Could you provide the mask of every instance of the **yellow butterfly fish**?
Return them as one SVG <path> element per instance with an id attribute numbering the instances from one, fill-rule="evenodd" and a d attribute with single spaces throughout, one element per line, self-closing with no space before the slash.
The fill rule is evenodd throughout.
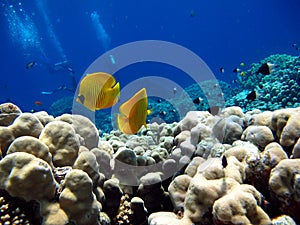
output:
<path id="1" fill-rule="evenodd" d="M 138 132 L 140 128 L 144 125 L 146 128 L 146 119 L 147 115 L 151 112 L 147 110 L 148 106 L 148 100 L 146 90 L 147 89 L 143 88 L 137 92 L 134 96 L 127 101 L 122 104 L 119 109 L 120 112 L 117 117 L 117 121 L 118 127 L 123 133 L 128 134 L 134 134 Z"/>
<path id="2" fill-rule="evenodd" d="M 120 94 L 120 84 L 116 82 L 115 78 L 111 75 L 107 73 L 103 72 L 97 72 L 95 73 L 89 74 L 82 79 L 80 83 L 78 95 L 76 101 L 84 105 L 84 106 L 92 111 L 103 109 L 111 107 L 118 102 Z"/>

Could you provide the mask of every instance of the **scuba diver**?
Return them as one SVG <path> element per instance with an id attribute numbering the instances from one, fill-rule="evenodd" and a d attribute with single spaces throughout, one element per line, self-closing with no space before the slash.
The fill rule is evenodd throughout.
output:
<path id="1" fill-rule="evenodd" d="M 75 73 L 75 72 L 71 66 L 70 66 L 68 61 L 65 60 L 65 61 L 58 62 L 52 65 L 50 65 L 50 72 L 56 72 L 65 70 L 73 74 Z"/>
<path id="2" fill-rule="evenodd" d="M 69 73 L 71 79 L 72 85 L 71 89 L 70 87 L 68 87 L 64 84 L 55 89 L 51 91 L 42 91 L 41 94 L 48 95 L 53 94 L 60 91 L 69 91 L 73 93 L 75 93 L 77 87 L 77 83 L 75 77 L 75 72 L 71 66 L 70 66 L 69 62 L 65 60 L 65 61 L 58 62 L 52 65 L 50 65 L 48 64 L 51 73 L 62 71 L 70 72 Z"/>
<path id="3" fill-rule="evenodd" d="M 76 91 L 72 88 L 69 88 L 65 85 L 64 84 L 55 89 L 51 91 L 42 91 L 41 94 L 46 95 L 50 95 L 60 91 L 65 91 L 63 90 L 68 91 L 69 91 L 73 93 Z"/>

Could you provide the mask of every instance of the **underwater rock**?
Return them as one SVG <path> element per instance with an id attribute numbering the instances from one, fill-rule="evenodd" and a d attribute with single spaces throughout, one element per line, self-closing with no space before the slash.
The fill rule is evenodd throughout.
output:
<path id="1" fill-rule="evenodd" d="M 181 142 L 179 146 L 179 147 L 181 150 L 182 157 L 183 156 L 185 156 L 192 157 L 192 156 L 194 153 L 196 149 L 194 145 L 190 143 L 190 140 L 186 140 L 182 142 Z"/>
<path id="2" fill-rule="evenodd" d="M 162 184 L 161 174 L 159 173 L 148 173 L 140 179 L 141 184 L 139 186 L 137 192 L 137 197 L 139 197 L 144 200 L 145 206 L 147 209 L 149 213 L 151 213 L 155 212 L 172 208 L 168 193 L 164 191 Z"/>
<path id="3" fill-rule="evenodd" d="M 222 143 L 228 144 L 232 144 L 234 141 L 239 140 L 243 132 L 243 122 L 241 118 L 237 116 L 233 115 L 230 115 L 229 117 L 219 120 L 214 126 L 212 130 L 216 138 Z"/>
<path id="4" fill-rule="evenodd" d="M 222 111 L 223 117 L 227 118 L 228 117 L 232 115 L 237 116 L 241 118 L 245 117 L 244 116 L 244 114 L 242 108 L 241 108 L 237 106 L 230 106 L 232 107 L 228 107 L 223 110 Z"/>
<path id="5" fill-rule="evenodd" d="M 178 125 L 181 131 L 189 130 L 189 131 L 198 124 L 198 112 L 196 111 L 191 111 L 189 112 L 188 112 L 184 118 L 180 121 Z"/>
<path id="6" fill-rule="evenodd" d="M 86 224 L 94 225 L 99 224 L 99 215 L 101 208 L 101 204 L 97 201 L 95 196 L 92 191 L 93 184 L 87 173 L 81 170 L 74 169 L 66 175 L 64 183 L 64 187 L 59 197 L 59 202 L 61 209 L 63 209 L 68 216 L 70 221 L 76 221 L 76 224 L 81 225 L 88 225 Z"/>
<path id="7" fill-rule="evenodd" d="M 199 166 L 201 164 L 205 162 L 205 159 L 201 157 L 196 156 L 195 158 L 194 156 L 192 160 L 186 168 L 184 172 L 187 175 L 191 177 L 193 177 L 196 173 Z"/>
<path id="8" fill-rule="evenodd" d="M 22 112 L 19 107 L 12 103 L 2 103 L 4 104 L 0 104 L 0 126 L 7 126 L 11 125 L 11 124 L 15 119 L 15 118 L 19 116 Z"/>
<path id="9" fill-rule="evenodd" d="M 161 137 L 160 137 L 159 141 L 160 145 L 159 146 L 166 149 L 169 153 L 171 151 L 174 145 L 174 137 L 170 136 L 163 136 Z"/>
<path id="10" fill-rule="evenodd" d="M 203 220 L 203 216 L 210 211 L 209 210 L 213 205 L 215 200 L 216 200 L 223 196 L 232 189 L 239 184 L 234 180 L 230 178 L 225 178 L 210 180 L 205 179 L 202 175 L 195 175 L 190 184 L 186 195 L 184 209 L 184 215 L 189 218 L 190 218 L 193 223 L 199 223 Z"/>
<path id="11" fill-rule="evenodd" d="M 130 207 L 131 211 L 130 220 L 132 224 L 141 224 L 145 223 L 146 220 L 147 222 L 147 210 L 144 205 L 144 201 L 140 198 L 139 197 L 135 197 L 131 199 L 130 203 Z"/>
<path id="12" fill-rule="evenodd" d="M 103 191 L 105 195 L 105 202 L 103 205 L 103 211 L 107 213 L 107 215 L 111 218 L 115 218 L 117 215 L 123 193 L 119 185 L 119 182 L 115 177 L 104 182 L 103 189 Z"/>
<path id="13" fill-rule="evenodd" d="M 10 144 L 14 141 L 15 138 L 12 132 L 9 128 L 0 126 L 0 147 L 1 145 L 0 152 L 0 158 L 5 156 L 8 148 Z"/>
<path id="14" fill-rule="evenodd" d="M 69 221 L 69 219 L 65 212 L 61 209 L 59 203 L 55 202 L 43 202 L 41 210 L 41 214 L 43 217 L 43 225 L 64 225 L 68 223 Z"/>
<path id="15" fill-rule="evenodd" d="M 273 200 L 277 205 L 282 212 L 292 216 L 296 221 L 296 223 L 300 221 L 299 211 L 300 205 L 300 159 L 282 159 L 275 168 L 273 168 L 271 172 L 269 181 L 269 185 L 272 191 Z"/>
<path id="16" fill-rule="evenodd" d="M 295 111 L 289 118 L 287 121 L 286 125 L 284 127 L 280 136 L 280 141 L 279 139 L 280 144 L 284 147 L 289 147 L 294 145 L 296 140 L 300 137 L 300 108 L 299 111 Z"/>
<path id="17" fill-rule="evenodd" d="M 282 215 L 273 219 L 272 220 L 272 225 L 297 225 L 295 221 L 289 216 L 285 215 Z"/>
<path id="18" fill-rule="evenodd" d="M 81 116 L 64 115 L 55 119 L 45 112 L 21 113 L 10 126 L 0 126 L 0 145 L 3 157 L 0 161 L 0 184 L 8 177 L 9 171 L 13 174 L 16 170 L 7 169 L 4 177 L 1 172 L 2 164 L 9 165 L 13 168 L 21 158 L 10 156 L 24 153 L 36 163 L 22 166 L 22 171 L 31 168 L 30 173 L 38 173 L 45 164 L 49 171 L 44 175 L 54 177 L 60 185 L 54 182 L 43 188 L 43 192 L 52 187 L 52 194 L 42 193 L 38 200 L 41 205 L 40 215 L 44 221 L 50 224 L 63 224 L 66 220 L 79 224 L 100 224 L 100 217 L 104 223 L 113 223 L 120 219 L 129 224 L 133 221 L 146 222 L 145 206 L 148 210 L 149 224 L 160 224 L 237 224 L 245 220 L 247 224 L 270 224 L 270 217 L 277 217 L 282 214 L 290 215 L 299 224 L 297 212 L 299 208 L 299 178 L 297 157 L 299 145 L 299 134 L 297 122 L 299 121 L 299 108 L 264 112 L 257 110 L 243 113 L 244 108 L 234 107 L 222 109 L 219 115 L 214 116 L 207 112 L 194 111 L 187 114 L 183 120 L 177 123 L 149 124 L 135 135 L 126 135 L 117 130 L 102 136 L 99 142 L 99 133 L 90 120 Z M 26 171 L 28 187 L 36 188 L 38 176 L 29 175 Z M 138 216 L 131 208 L 131 199 L 138 209 Z M 32 135 L 35 124 L 39 124 L 36 134 Z M 28 199 L 32 199 L 33 193 L 24 193 Z M 18 119 L 21 125 L 15 126 Z M 222 206 L 229 210 L 221 211 Z M 62 220 L 55 218 L 56 213 Z M 162 210 L 170 212 L 163 214 Z M 241 208 L 248 209 L 240 212 Z M 124 201 L 123 196 L 128 196 Z M 71 174 L 73 178 L 67 178 Z M 100 214 L 101 204 L 103 208 Z M 222 143 L 225 139 L 227 144 Z"/>
<path id="19" fill-rule="evenodd" d="M 272 131 L 266 126 L 259 126 L 251 125 L 247 127 L 242 134 L 241 139 L 241 140 L 245 140 L 250 142 L 258 146 L 263 149 L 267 144 L 271 143 L 274 139 L 274 137 Z"/>
<path id="20" fill-rule="evenodd" d="M 269 111 L 265 111 L 263 112 L 258 112 L 260 113 L 249 115 L 247 112 L 246 115 L 247 120 L 246 122 L 247 126 L 253 125 L 258 126 L 266 126 L 270 128 L 271 130 L 271 123 L 273 112 Z"/>
<path id="21" fill-rule="evenodd" d="M 116 153 L 114 157 L 114 161 L 113 176 L 111 177 L 119 179 L 120 185 L 120 186 L 125 193 L 131 194 L 132 192 L 132 186 L 136 186 L 138 185 L 138 181 L 136 171 L 137 162 L 137 158 L 133 150 L 129 149 L 122 149 L 120 148 Z"/>
<path id="22" fill-rule="evenodd" d="M 112 169 L 110 164 L 112 157 L 108 152 L 102 149 L 94 148 L 90 151 L 96 156 L 96 160 L 98 164 L 99 168 L 99 172 L 103 173 L 106 179 L 110 179 L 112 175 Z"/>
<path id="23" fill-rule="evenodd" d="M 44 126 L 50 122 L 54 121 L 54 117 L 51 115 L 50 115 L 45 111 L 38 111 L 40 112 L 36 112 L 32 114 L 35 115 L 43 125 Z"/>
<path id="24" fill-rule="evenodd" d="M 6 190 L 10 195 L 23 198 L 27 201 L 34 200 L 40 201 L 53 199 L 55 196 L 55 190 L 57 185 L 55 181 L 53 176 L 51 167 L 43 160 L 36 157 L 28 153 L 22 152 L 17 152 L 6 155 L 0 162 L 0 187 Z"/>
<path id="25" fill-rule="evenodd" d="M 42 131 L 39 138 L 41 141 L 49 147 L 49 150 L 52 155 L 52 159 L 54 166 L 59 167 L 68 166 L 72 166 L 76 159 L 78 155 L 79 147 L 79 140 L 72 125 L 66 122 L 58 121 L 55 121 L 48 123 Z"/>
<path id="26" fill-rule="evenodd" d="M 168 188 L 168 191 L 170 195 L 170 198 L 175 209 L 179 210 L 184 208 L 184 203 L 187 191 L 190 184 L 192 178 L 190 176 L 186 175 L 179 175 L 171 182 Z"/>
<path id="27" fill-rule="evenodd" d="M 300 139 L 299 137 L 295 145 L 294 146 L 293 151 L 292 149 L 292 154 L 293 158 L 300 158 Z"/>
<path id="28" fill-rule="evenodd" d="M 13 124 L 7 127 L 13 132 L 14 137 L 27 136 L 32 136 L 38 138 L 40 134 L 44 127 L 37 117 L 34 115 L 30 113 L 22 113 L 21 115 L 14 120 Z"/>
<path id="29" fill-rule="evenodd" d="M 72 125 L 76 133 L 82 137 L 84 141 L 84 142 L 80 144 L 90 149 L 94 148 L 98 146 L 99 138 L 99 133 L 95 125 L 87 118 L 81 115 L 77 115 L 65 114 L 63 115 L 55 118 L 55 120 L 62 121 L 66 122 Z"/>
<path id="30" fill-rule="evenodd" d="M 201 141 L 207 138 L 211 137 L 212 133 L 212 128 L 209 127 L 201 123 L 200 123 L 191 129 L 190 138 L 190 140 L 191 144 L 196 145 Z"/>
<path id="31" fill-rule="evenodd" d="M 191 220 L 190 219 L 185 217 L 181 219 L 181 218 L 174 213 L 172 212 L 157 212 L 151 214 L 148 219 L 148 224 L 151 225 L 164 225 L 168 224 L 177 225 L 189 225 L 193 224 Z"/>
<path id="32" fill-rule="evenodd" d="M 288 157 L 286 153 L 282 147 L 278 143 L 274 142 L 272 142 L 265 147 L 263 152 L 261 153 L 261 157 L 264 164 L 269 167 L 272 168 L 274 168 L 281 160 L 289 158 Z"/>
<path id="33" fill-rule="evenodd" d="M 223 169 L 224 171 L 224 176 L 228 178 L 231 178 L 235 180 L 241 184 L 245 181 L 246 178 L 245 167 L 244 163 L 241 162 L 236 158 L 232 156 L 230 157 L 226 157 L 226 160 L 228 165 Z"/>
<path id="34" fill-rule="evenodd" d="M 279 137 L 280 139 L 283 130 L 284 128 L 287 124 L 288 119 L 295 113 L 296 109 L 292 108 L 288 108 L 286 109 L 281 109 L 274 111 L 272 116 L 271 123 L 271 129 L 276 132 L 275 133 L 278 139 Z"/>
<path id="35" fill-rule="evenodd" d="M 78 169 L 83 171 L 87 173 L 92 180 L 93 184 L 94 187 L 98 185 L 98 181 L 100 176 L 99 171 L 99 167 L 97 162 L 96 157 L 92 152 L 88 151 L 86 152 L 81 152 L 78 156 L 73 165 L 73 169 Z"/>
<path id="36" fill-rule="evenodd" d="M 34 137 L 30 136 L 23 136 L 15 139 L 11 144 L 8 149 L 7 154 L 10 154 L 16 152 L 26 152 L 31 154 L 37 157 L 38 158 L 42 159 L 48 163 L 52 168 L 54 167 L 52 163 L 52 156 L 47 145 L 46 145 L 38 139 Z"/>
<path id="37" fill-rule="evenodd" d="M 183 131 L 176 136 L 175 135 L 174 144 L 178 147 L 179 147 L 181 143 L 190 138 L 191 132 L 187 130 L 185 130 Z"/>
<path id="38" fill-rule="evenodd" d="M 105 151 L 110 155 L 112 156 L 114 154 L 114 150 L 112 146 L 109 141 L 106 141 L 103 140 L 99 141 L 97 148 L 101 150 Z"/>
<path id="39" fill-rule="evenodd" d="M 268 215 L 264 212 L 260 206 L 261 202 L 261 195 L 254 187 L 250 185 L 243 184 L 233 189 L 230 193 L 229 193 L 215 201 L 213 205 L 213 212 L 212 210 L 213 217 L 216 222 L 217 223 L 221 222 L 225 224 L 228 223 L 239 225 L 237 224 L 244 224 L 267 225 L 267 224 L 271 225 L 271 220 Z"/>

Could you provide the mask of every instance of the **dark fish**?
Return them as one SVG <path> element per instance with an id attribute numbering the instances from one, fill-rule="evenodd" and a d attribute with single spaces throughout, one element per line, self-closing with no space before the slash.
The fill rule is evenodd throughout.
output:
<path id="1" fill-rule="evenodd" d="M 166 114 L 166 112 L 164 111 L 160 111 L 160 113 L 159 113 L 161 116 L 165 116 Z"/>
<path id="2" fill-rule="evenodd" d="M 217 97 L 218 96 L 219 97 L 223 97 L 225 95 L 222 93 L 218 93 Z"/>
<path id="3" fill-rule="evenodd" d="M 195 104 L 199 105 L 201 103 L 202 99 L 203 98 L 198 97 L 194 99 L 193 102 Z"/>
<path id="4" fill-rule="evenodd" d="M 222 73 L 226 72 L 225 71 L 225 70 L 222 66 L 220 69 L 221 74 Z"/>
<path id="5" fill-rule="evenodd" d="M 255 100 L 258 96 L 257 92 L 254 90 L 253 91 L 249 93 L 246 97 L 247 100 L 251 101 Z"/>
<path id="6" fill-rule="evenodd" d="M 173 90 L 174 96 L 177 92 L 177 88 L 175 87 L 174 86 Z"/>
<path id="7" fill-rule="evenodd" d="M 234 68 L 233 71 L 235 73 L 237 73 L 241 71 L 239 68 Z"/>
<path id="8" fill-rule="evenodd" d="M 28 62 L 25 67 L 26 69 L 30 69 L 37 65 L 38 64 L 34 61 L 30 62 Z"/>
<path id="9" fill-rule="evenodd" d="M 220 110 L 220 107 L 218 106 L 214 106 L 210 107 L 206 110 L 214 116 L 218 114 Z"/>
<path id="10" fill-rule="evenodd" d="M 292 44 L 292 47 L 299 51 L 300 51 L 300 48 L 296 45 L 298 44 Z"/>
<path id="11" fill-rule="evenodd" d="M 190 18 L 191 16 L 192 18 L 196 16 L 196 14 L 195 10 L 191 10 L 190 14 Z"/>
<path id="12" fill-rule="evenodd" d="M 272 71 L 273 72 L 274 69 L 276 65 L 275 64 L 267 63 L 263 63 L 260 67 L 256 73 L 257 74 L 269 75 Z"/>
<path id="13" fill-rule="evenodd" d="M 223 155 L 222 160 L 222 164 L 223 168 L 227 168 L 226 167 L 228 164 L 227 159 L 225 155 Z"/>
<path id="14" fill-rule="evenodd" d="M 232 83 L 238 83 L 238 80 L 233 80 Z"/>
<path id="15" fill-rule="evenodd" d="M 160 99 L 158 99 L 157 102 L 160 103 L 163 101 Z"/>

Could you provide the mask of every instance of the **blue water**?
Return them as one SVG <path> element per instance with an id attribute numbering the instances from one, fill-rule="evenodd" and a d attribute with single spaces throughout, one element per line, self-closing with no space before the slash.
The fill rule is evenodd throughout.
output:
<path id="1" fill-rule="evenodd" d="M 229 82 L 237 76 L 231 71 L 243 61 L 248 67 L 251 63 L 255 63 L 272 54 L 283 53 L 296 55 L 300 53 L 292 47 L 293 42 L 300 45 L 300 2 L 296 0 L 275 0 L 253 1 L 237 0 L 228 1 L 222 0 L 206 1 L 192 0 L 180 1 L 162 0 L 140 1 L 90 0 L 86 1 L 76 0 L 53 0 L 7 1 L 0 0 L 0 54 L 1 60 L 0 75 L 0 103 L 10 101 L 18 105 L 23 111 L 36 110 L 48 110 L 53 102 L 65 96 L 73 96 L 70 91 L 59 91 L 49 95 L 45 95 L 40 92 L 53 90 L 63 85 L 71 89 L 73 85 L 70 72 L 67 67 L 72 69 L 77 83 L 81 78 L 89 65 L 102 54 L 120 45 L 135 41 L 148 40 L 160 40 L 172 42 L 183 46 L 192 51 L 204 60 L 218 79 Z M 114 74 L 123 86 L 134 80 L 143 76 L 161 76 L 170 79 L 182 87 L 186 87 L 193 82 L 187 74 L 171 66 L 155 63 L 139 63 L 127 67 Z M 60 70 L 55 71 L 54 64 L 63 61 L 68 61 L 68 65 Z M 26 64 L 33 61 L 38 64 L 29 69 L 25 68 Z M 34 101 L 41 101 L 43 105 L 35 106 Z M 225 67 L 225 73 L 218 72 L 220 67 Z"/>

